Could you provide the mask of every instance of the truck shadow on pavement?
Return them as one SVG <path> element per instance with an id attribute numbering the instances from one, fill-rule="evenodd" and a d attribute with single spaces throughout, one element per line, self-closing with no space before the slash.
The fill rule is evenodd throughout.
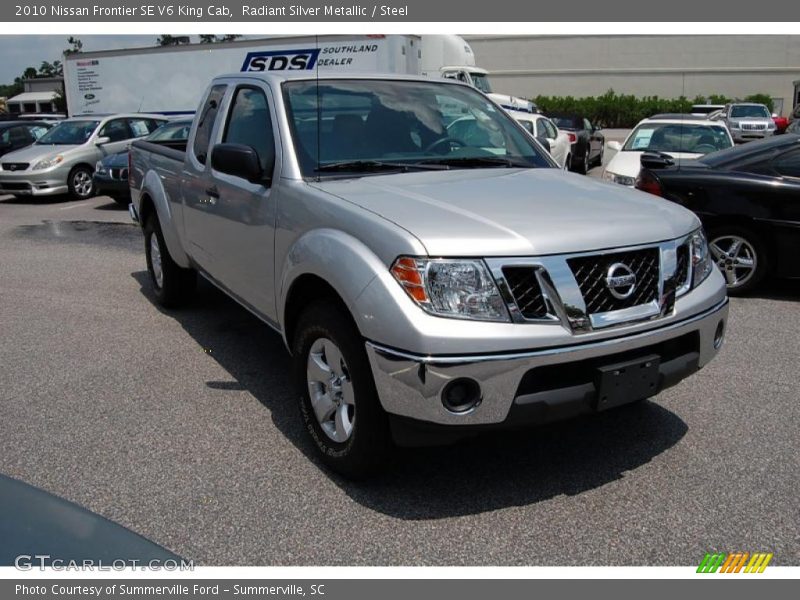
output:
<path id="1" fill-rule="evenodd" d="M 562 495 L 573 496 L 618 480 L 676 444 L 686 434 L 687 426 L 677 415 L 649 401 L 576 420 L 520 431 L 488 434 L 449 447 L 399 449 L 384 473 L 367 481 L 351 482 L 329 472 L 316 458 L 315 451 L 302 426 L 290 374 L 290 359 L 279 335 L 201 278 L 195 301 L 186 309 L 162 312 L 172 318 L 231 375 L 234 382 L 208 381 L 206 385 L 214 389 L 246 390 L 270 411 L 275 426 L 354 501 L 375 511 L 405 520 L 428 520 L 476 514 L 512 506 L 524 506 Z M 158 308 L 151 291 L 146 271 L 131 274 L 141 287 L 142 294 Z"/>

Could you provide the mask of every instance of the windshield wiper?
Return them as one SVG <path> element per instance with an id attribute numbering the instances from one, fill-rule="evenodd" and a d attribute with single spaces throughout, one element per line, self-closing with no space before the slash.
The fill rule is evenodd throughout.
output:
<path id="1" fill-rule="evenodd" d="M 476 157 L 443 157 L 428 161 L 424 161 L 424 164 L 431 165 L 454 166 L 461 166 L 465 167 L 474 166 L 491 166 L 513 168 L 531 168 L 535 167 L 526 161 L 496 156 L 480 156 Z"/>
<path id="2" fill-rule="evenodd" d="M 320 165 L 314 170 L 318 172 L 363 172 L 396 171 L 407 172 L 414 169 L 427 170 L 435 170 L 446 169 L 447 167 L 443 165 L 422 163 L 410 163 L 370 160 L 353 160 L 351 161 L 341 161 Z"/>

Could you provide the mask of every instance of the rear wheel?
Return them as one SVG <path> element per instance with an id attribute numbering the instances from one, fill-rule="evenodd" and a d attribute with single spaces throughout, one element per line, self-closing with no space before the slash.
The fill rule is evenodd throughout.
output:
<path id="1" fill-rule="evenodd" d="M 144 226 L 145 244 L 145 251 L 148 270 L 153 288 L 158 301 L 163 307 L 174 308 L 186 304 L 194 293 L 196 286 L 196 272 L 192 269 L 180 267 L 172 258 L 164 241 L 163 234 L 156 214 L 149 216 Z"/>
<path id="2" fill-rule="evenodd" d="M 738 295 L 745 294 L 753 290 L 764 278 L 768 270 L 768 258 L 764 243 L 756 233 L 748 228 L 740 226 L 722 226 L 709 232 L 709 247 L 713 258 L 726 280 L 729 295 Z"/>
<path id="3" fill-rule="evenodd" d="M 572 155 L 568 153 L 565 160 L 563 167 L 564 170 L 566 171 L 570 170 L 572 163 Z"/>
<path id="4" fill-rule="evenodd" d="M 84 166 L 80 166 L 73 169 L 70 173 L 68 181 L 68 186 L 70 194 L 76 199 L 81 200 L 87 199 L 93 196 L 95 192 L 95 187 L 93 179 L 93 171 L 88 167 Z"/>
<path id="5" fill-rule="evenodd" d="M 589 149 L 588 147 L 585 151 L 582 161 L 579 168 L 579 172 L 582 174 L 587 174 L 590 168 Z"/>
<path id="6" fill-rule="evenodd" d="M 323 462 L 331 469 L 349 478 L 362 478 L 378 470 L 387 457 L 392 446 L 387 417 L 380 404 L 362 339 L 348 315 L 334 305 L 318 303 L 310 306 L 300 316 L 292 345 L 295 373 L 300 393 L 300 407 L 304 424 Z"/>

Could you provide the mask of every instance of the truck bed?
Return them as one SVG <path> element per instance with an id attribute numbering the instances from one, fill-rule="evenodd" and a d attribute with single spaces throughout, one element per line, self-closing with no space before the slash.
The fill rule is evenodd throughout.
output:
<path id="1" fill-rule="evenodd" d="M 187 144 L 187 140 L 178 140 L 176 141 L 170 140 L 150 142 L 142 140 L 133 142 L 132 146 L 148 152 L 183 162 L 184 161 Z"/>

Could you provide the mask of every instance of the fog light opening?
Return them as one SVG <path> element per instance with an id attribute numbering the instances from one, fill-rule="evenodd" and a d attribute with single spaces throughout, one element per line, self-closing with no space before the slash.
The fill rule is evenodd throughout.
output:
<path id="1" fill-rule="evenodd" d="M 713 344 L 715 349 L 719 349 L 721 346 L 724 338 L 725 328 L 725 324 L 723 319 L 718 324 L 715 332 Z"/>
<path id="2" fill-rule="evenodd" d="M 464 413 L 470 411 L 480 404 L 482 398 L 480 386 L 475 380 L 467 378 L 460 378 L 449 382 L 444 388 L 441 395 L 441 399 L 444 406 L 448 411 L 455 413 Z"/>

